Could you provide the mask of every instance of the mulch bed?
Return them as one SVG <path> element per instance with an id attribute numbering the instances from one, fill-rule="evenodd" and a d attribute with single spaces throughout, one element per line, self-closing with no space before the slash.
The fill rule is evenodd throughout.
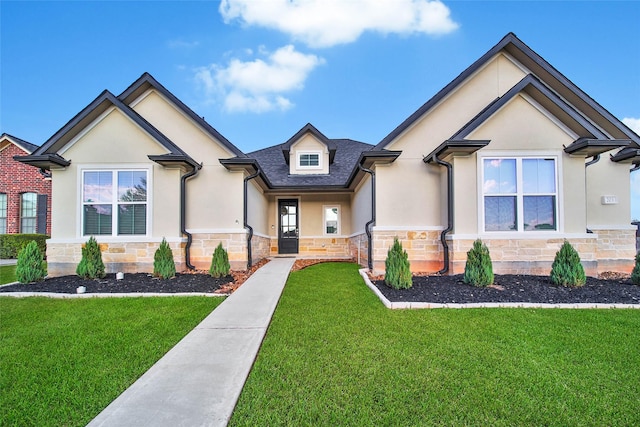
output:
<path id="1" fill-rule="evenodd" d="M 230 294 L 249 278 L 253 272 L 268 262 L 268 260 L 262 260 L 247 271 L 233 272 L 228 276 L 216 279 L 212 277 L 205 271 L 198 270 L 175 274 L 176 277 L 169 279 L 154 278 L 151 274 L 143 273 L 126 273 L 123 280 L 116 280 L 115 274 L 107 274 L 105 278 L 93 280 L 89 279 L 83 279 L 75 275 L 48 278 L 43 281 L 29 284 L 17 284 L 0 287 L 0 292 L 40 292 L 76 294 L 78 286 L 86 286 L 86 293 L 197 293 Z"/>
<path id="2" fill-rule="evenodd" d="M 581 287 L 565 287 L 553 285 L 548 276 L 516 275 L 495 275 L 494 285 L 483 288 L 465 284 L 462 275 L 440 276 L 414 276 L 412 288 L 404 290 L 396 290 L 386 285 L 382 277 L 374 277 L 372 282 L 390 302 L 468 303 L 495 302 L 556 303 L 599 303 L 640 304 L 640 286 L 631 283 L 628 275 L 603 274 L 610 279 L 588 277 L 585 285 Z"/>

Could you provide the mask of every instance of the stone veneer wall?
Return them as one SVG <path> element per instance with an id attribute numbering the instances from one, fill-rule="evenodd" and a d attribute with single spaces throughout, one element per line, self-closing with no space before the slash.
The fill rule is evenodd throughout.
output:
<path id="1" fill-rule="evenodd" d="M 440 240 L 441 231 L 437 230 L 419 231 L 408 231 L 404 230 L 392 231 L 373 231 L 373 257 L 374 261 L 373 265 L 375 274 L 383 272 L 385 268 L 385 262 L 389 248 L 393 245 L 394 239 L 396 236 L 402 244 L 403 248 L 407 252 L 411 266 L 412 272 L 438 272 L 443 266 L 442 246 Z"/>
<path id="2" fill-rule="evenodd" d="M 301 237 L 299 240 L 299 250 L 296 256 L 302 258 L 323 258 L 327 259 L 338 258 L 350 258 L 349 243 L 349 239 L 344 237 Z M 278 239 L 272 236 L 271 240 L 270 255 L 274 256 L 278 255 Z"/>
<path id="3" fill-rule="evenodd" d="M 593 229 L 594 233 L 598 236 L 597 241 L 596 255 L 598 262 L 598 272 L 611 271 L 630 273 L 633 269 L 636 252 L 636 229 L 622 230 L 601 230 Z"/>
<path id="4" fill-rule="evenodd" d="M 252 238 L 252 246 L 251 244 L 252 252 L 252 264 L 255 264 L 261 260 L 270 256 L 270 251 L 271 239 L 267 237 L 254 234 Z"/>
<path id="5" fill-rule="evenodd" d="M 355 260 L 360 265 L 364 267 L 368 267 L 368 239 L 366 233 L 362 233 L 353 236 L 349 238 L 349 250 L 351 258 Z"/>
<path id="6" fill-rule="evenodd" d="M 155 252 L 159 248 L 160 242 L 112 243 L 101 243 L 98 238 L 106 273 L 122 272 L 127 273 L 144 272 L 149 273 L 153 272 L 153 260 Z M 51 277 L 76 274 L 76 268 L 82 257 L 82 248 L 85 243 L 53 243 L 47 242 L 47 261 L 48 273 Z M 184 264 L 184 242 L 169 242 L 176 265 L 176 270 L 180 271 L 187 267 Z"/>
<path id="7" fill-rule="evenodd" d="M 210 268 L 213 254 L 218 244 L 222 243 L 223 248 L 227 251 L 232 270 L 242 271 L 246 270 L 247 256 L 247 241 L 246 243 L 247 236 L 245 232 L 237 233 L 195 233 L 192 235 L 193 239 L 190 251 L 190 256 L 191 262 L 197 269 L 206 270 Z"/>

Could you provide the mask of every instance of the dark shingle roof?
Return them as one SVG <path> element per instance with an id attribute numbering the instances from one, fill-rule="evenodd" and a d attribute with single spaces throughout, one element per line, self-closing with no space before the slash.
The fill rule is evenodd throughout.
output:
<path id="1" fill-rule="evenodd" d="M 362 153 L 372 149 L 372 145 L 348 139 L 330 139 L 329 141 L 336 146 L 334 161 L 329 166 L 329 175 L 291 175 L 289 167 L 283 156 L 283 145 L 277 145 L 246 154 L 248 157 L 256 160 L 273 188 L 283 188 L 344 187 L 348 186 L 350 177 Z"/>
<path id="2" fill-rule="evenodd" d="M 36 150 L 39 146 L 26 141 L 9 134 L 3 133 L 0 137 L 0 139 L 7 139 L 22 149 L 30 154 Z"/>

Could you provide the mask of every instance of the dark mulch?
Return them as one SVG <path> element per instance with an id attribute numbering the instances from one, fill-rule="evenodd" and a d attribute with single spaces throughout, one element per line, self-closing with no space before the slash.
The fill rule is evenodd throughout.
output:
<path id="1" fill-rule="evenodd" d="M 0 292 L 30 292 L 77 293 L 76 289 L 80 286 L 86 286 L 86 293 L 216 293 L 225 292 L 234 279 L 231 275 L 223 278 L 216 279 L 207 274 L 177 274 L 175 278 L 169 279 L 153 278 L 151 274 L 141 273 L 124 274 L 124 280 L 115 280 L 115 274 L 109 274 L 103 279 L 90 280 L 81 278 L 77 276 L 64 276 L 52 278 L 48 278 L 43 281 L 30 284 L 17 284 L 0 287 Z"/>
<path id="2" fill-rule="evenodd" d="M 572 288 L 552 285 L 548 276 L 514 275 L 495 275 L 494 285 L 486 288 L 475 287 L 464 283 L 462 274 L 450 276 L 414 276 L 412 288 L 405 290 L 395 290 L 387 286 L 383 280 L 372 280 L 376 287 L 392 302 L 466 303 L 493 302 L 563 303 L 607 303 L 640 304 L 640 286 L 632 284 L 629 278 L 619 279 L 599 279 L 588 277 L 585 286 Z"/>

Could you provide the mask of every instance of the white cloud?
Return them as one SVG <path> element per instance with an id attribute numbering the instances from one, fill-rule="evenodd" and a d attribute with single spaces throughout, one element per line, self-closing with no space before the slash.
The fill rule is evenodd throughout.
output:
<path id="1" fill-rule="evenodd" d="M 451 19 L 448 7 L 438 0 L 276 0 L 266 1 L 244 0 L 222 0 L 219 9 L 225 22 L 238 21 L 244 25 L 274 29 L 290 35 L 312 47 L 326 47 L 353 42 L 365 31 L 372 31 L 384 34 L 404 34 L 423 33 L 431 35 L 440 35 L 450 33 L 460 26 Z"/>
<path id="2" fill-rule="evenodd" d="M 318 66 L 324 63 L 323 59 L 315 55 L 299 53 L 292 45 L 287 45 L 270 54 L 261 47 L 258 52 L 267 57 L 263 59 L 259 58 L 251 61 L 243 61 L 233 57 L 224 68 L 216 64 L 197 69 L 195 78 L 204 88 L 208 96 L 215 99 L 222 99 L 224 107 L 228 112 L 251 112 L 260 113 L 275 110 L 286 110 L 292 107 L 293 103 L 283 95 L 289 92 L 302 89 L 309 74 Z"/>
<path id="3" fill-rule="evenodd" d="M 640 118 L 624 118 L 623 117 L 622 122 L 626 125 L 637 134 L 640 135 Z"/>

